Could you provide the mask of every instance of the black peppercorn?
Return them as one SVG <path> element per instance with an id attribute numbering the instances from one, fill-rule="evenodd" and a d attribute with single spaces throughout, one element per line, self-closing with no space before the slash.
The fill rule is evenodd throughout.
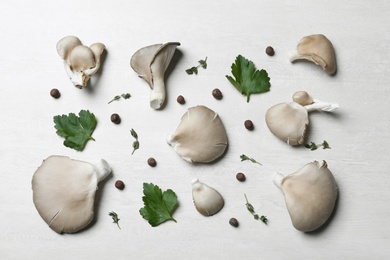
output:
<path id="1" fill-rule="evenodd" d="M 274 47 L 268 46 L 266 49 L 266 54 L 270 56 L 274 56 L 275 52 L 273 48 Z"/>
<path id="2" fill-rule="evenodd" d="M 147 161 L 148 165 L 152 167 L 155 167 L 157 164 L 156 160 L 154 158 L 150 157 Z"/>
<path id="3" fill-rule="evenodd" d="M 246 120 L 244 123 L 245 128 L 249 130 L 253 130 L 254 128 L 253 122 L 250 120 Z"/>
<path id="4" fill-rule="evenodd" d="M 111 115 L 111 121 L 116 124 L 119 124 L 121 121 L 121 119 L 119 115 L 115 113 Z"/>
<path id="5" fill-rule="evenodd" d="M 236 218 L 232 218 L 229 220 L 229 224 L 234 227 L 238 227 L 239 225 L 238 220 Z"/>
<path id="6" fill-rule="evenodd" d="M 217 88 L 215 88 L 212 92 L 213 97 L 218 100 L 221 100 L 223 96 L 221 91 Z"/>
<path id="7" fill-rule="evenodd" d="M 242 173 L 240 172 L 236 174 L 236 179 L 241 182 L 245 181 L 246 179 L 245 175 Z"/>
<path id="8" fill-rule="evenodd" d="M 115 187 L 120 190 L 123 190 L 125 186 L 124 182 L 120 180 L 117 180 L 115 183 Z"/>
<path id="9" fill-rule="evenodd" d="M 60 97 L 60 93 L 58 89 L 55 88 L 51 90 L 50 93 L 50 94 L 53 98 L 58 99 Z"/>
<path id="10" fill-rule="evenodd" d="M 181 95 L 180 94 L 177 98 L 177 102 L 180 104 L 185 104 L 185 100 L 183 96 Z"/>

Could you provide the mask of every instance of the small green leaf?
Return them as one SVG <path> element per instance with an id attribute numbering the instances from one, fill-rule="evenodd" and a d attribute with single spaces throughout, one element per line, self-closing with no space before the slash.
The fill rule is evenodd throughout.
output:
<path id="1" fill-rule="evenodd" d="M 121 229 L 119 225 L 119 221 L 120 219 L 118 217 L 117 213 L 116 213 L 113 211 L 109 212 L 108 215 L 112 217 L 113 221 L 113 223 L 117 224 L 118 228 Z"/>
<path id="2" fill-rule="evenodd" d="M 252 162 L 252 163 L 256 163 L 260 165 L 262 165 L 262 164 L 258 162 L 254 159 L 247 156 L 243 154 L 240 156 L 241 162 L 244 161 L 248 160 Z"/>
<path id="3" fill-rule="evenodd" d="M 135 150 L 139 149 L 140 145 L 138 139 L 138 135 L 134 129 L 131 129 L 130 131 L 131 135 L 135 138 L 135 140 L 132 145 L 133 148 L 132 155 L 134 154 Z"/>

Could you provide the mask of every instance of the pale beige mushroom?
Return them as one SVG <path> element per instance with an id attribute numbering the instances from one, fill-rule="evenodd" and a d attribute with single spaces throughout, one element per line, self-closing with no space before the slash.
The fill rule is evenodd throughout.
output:
<path id="1" fill-rule="evenodd" d="M 312 98 L 307 92 L 299 91 L 294 94 L 293 97 L 294 102 L 286 102 L 275 105 L 268 109 L 265 116 L 266 123 L 271 132 L 280 139 L 286 142 L 290 145 L 298 145 L 303 144 L 307 128 L 309 124 L 309 119 L 308 112 L 316 110 L 331 112 L 339 107 L 337 104 L 324 102 Z"/>
<path id="2" fill-rule="evenodd" d="M 77 88 L 81 88 L 86 87 L 91 76 L 95 74 L 99 70 L 101 63 L 101 56 L 105 49 L 105 45 L 101 43 L 94 43 L 89 47 L 82 45 L 81 41 L 77 37 L 73 36 L 68 36 L 61 39 L 57 44 L 57 51 L 64 61 L 64 66 L 67 73 L 72 82 Z"/>
<path id="3" fill-rule="evenodd" d="M 151 89 L 150 98 L 150 106 L 154 109 L 161 109 L 164 104 L 166 96 L 165 77 L 165 72 L 169 65 L 171 61 L 177 46 L 181 46 L 179 42 L 169 42 L 164 44 L 157 44 L 149 46 L 142 48 L 133 54 L 130 61 L 130 65 L 136 73 L 148 83 Z"/>
<path id="4" fill-rule="evenodd" d="M 199 162 L 204 163 L 208 163 L 213 161 L 222 156 L 226 149 L 228 144 L 227 135 L 223 124 L 217 113 L 207 107 L 199 105 L 195 107 L 189 108 L 187 112 L 182 116 L 180 124 L 173 135 L 167 138 L 167 141 L 182 158 L 187 161 L 193 163 Z"/>
<path id="5" fill-rule="evenodd" d="M 218 191 L 211 187 L 201 182 L 197 179 L 195 179 L 191 182 L 192 186 L 192 194 L 195 207 L 199 213 L 205 216 L 211 216 L 217 213 L 223 208 L 224 204 L 224 200 L 222 196 Z"/>
<path id="6" fill-rule="evenodd" d="M 285 176 L 278 174 L 274 177 L 274 182 L 283 192 L 286 204 L 293 225 L 298 231 L 308 232 L 316 230 L 324 224 L 329 218 L 334 210 L 338 194 L 338 190 L 334 176 L 328 168 L 326 162 L 319 163 L 317 160 L 306 165 L 297 171 L 289 175 Z"/>
<path id="7" fill-rule="evenodd" d="M 85 162 L 71 159 L 64 156 L 51 156 L 44 160 L 40 167 L 35 172 L 32 179 L 33 201 L 38 212 L 45 222 L 55 231 L 59 233 L 75 233 L 90 224 L 94 217 L 94 207 L 95 195 L 98 183 L 108 176 L 111 172 L 111 168 L 105 160 L 101 160 L 101 162 L 95 165 Z"/>
<path id="8" fill-rule="evenodd" d="M 303 37 L 299 42 L 295 50 L 290 53 L 290 61 L 294 62 L 298 60 L 308 60 L 322 67 L 322 68 L 327 74 L 331 75 L 335 73 L 337 68 L 336 61 L 335 52 L 332 44 L 328 38 L 321 34 L 316 34 Z"/>

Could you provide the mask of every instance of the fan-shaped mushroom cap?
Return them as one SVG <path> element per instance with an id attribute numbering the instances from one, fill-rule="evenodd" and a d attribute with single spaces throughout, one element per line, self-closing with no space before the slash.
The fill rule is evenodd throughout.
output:
<path id="1" fill-rule="evenodd" d="M 227 135 L 223 124 L 217 113 L 207 107 L 199 105 L 191 108 L 182 116 L 180 123 L 174 134 L 167 139 L 167 141 L 183 159 L 189 162 L 198 162 L 207 163 L 215 160 L 221 156 L 226 150 L 228 143 Z"/>
<path id="2" fill-rule="evenodd" d="M 62 156 L 51 156 L 44 160 L 34 174 L 32 180 L 33 200 L 36 208 L 43 219 L 53 230 L 59 233 L 74 233 L 84 228 L 93 220 L 94 214 L 94 200 L 98 182 L 108 176 L 111 171 L 110 167 L 105 160 L 101 160 L 100 165 L 93 165 L 87 162 L 73 160 L 68 157 Z"/>
<path id="3" fill-rule="evenodd" d="M 287 103 L 281 103 L 273 106 L 267 110 L 265 119 L 268 127 L 273 134 L 290 145 L 298 145 L 303 143 L 306 130 L 309 123 L 308 113 L 306 109 L 302 106 L 294 102 Z"/>
<path id="4" fill-rule="evenodd" d="M 274 179 L 275 184 L 282 189 L 285 199 L 286 205 L 294 227 L 298 230 L 305 232 L 314 231 L 323 225 L 330 217 L 334 209 L 338 194 L 336 182 L 333 175 L 330 170 L 329 170 L 325 161 L 321 163 L 315 161 L 306 165 L 297 171 L 285 177 L 279 174 Z"/>
<path id="5" fill-rule="evenodd" d="M 90 48 L 82 45 L 79 45 L 74 48 L 68 57 L 67 61 L 73 70 L 78 71 L 84 71 L 91 68 L 95 67 L 96 64 L 94 54 Z"/>
<path id="6" fill-rule="evenodd" d="M 78 37 L 72 36 L 66 36 L 59 41 L 56 46 L 58 54 L 65 60 L 66 60 L 69 54 L 75 47 L 80 45 L 82 44 Z"/>
<path id="7" fill-rule="evenodd" d="M 133 54 L 130 61 L 130 64 L 134 71 L 149 84 L 150 88 L 152 89 L 150 99 L 150 106 L 155 109 L 160 109 L 164 103 L 166 94 L 164 78 L 165 72 L 168 67 L 170 63 L 177 46 L 181 46 L 179 42 L 169 42 L 165 44 L 156 44 L 152 45 L 142 48 Z"/>
<path id="8" fill-rule="evenodd" d="M 211 187 L 201 182 L 197 179 L 192 180 L 192 193 L 194 204 L 198 212 L 205 216 L 211 216 L 217 213 L 223 208 L 224 204 L 224 200 L 222 196 L 218 191 Z"/>
<path id="9" fill-rule="evenodd" d="M 312 97 L 305 91 L 298 91 L 294 93 L 292 98 L 293 100 L 293 102 L 297 103 L 303 106 L 309 105 L 313 103 L 314 101 Z"/>
<path id="10" fill-rule="evenodd" d="M 321 66 L 324 71 L 328 74 L 331 75 L 335 73 L 337 68 L 336 63 L 335 52 L 332 44 L 328 38 L 321 34 L 316 34 L 308 36 L 302 38 L 298 44 L 296 49 L 290 55 L 290 61 L 292 62 L 304 59 L 313 62 L 317 65 Z"/>

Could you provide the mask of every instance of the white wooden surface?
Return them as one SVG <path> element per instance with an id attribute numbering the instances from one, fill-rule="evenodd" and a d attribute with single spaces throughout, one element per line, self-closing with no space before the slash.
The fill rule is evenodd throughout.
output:
<path id="1" fill-rule="evenodd" d="M 273 0 L 253 1 L 149 1 L 39 1 L 3 0 L 0 4 L 0 89 L 0 162 L 0 259 L 386 259 L 390 258 L 389 218 L 390 212 L 389 134 L 390 122 L 389 104 L 390 54 L 389 19 L 390 5 L 389 1 L 277 1 Z M 52 231 L 39 216 L 32 202 L 31 179 L 34 172 L 44 159 L 53 153 L 91 162 L 104 158 L 112 165 L 113 173 L 97 192 L 96 221 L 81 233 L 60 235 Z M 340 196 L 333 218 L 325 228 L 310 234 L 301 233 L 292 228 L 281 191 L 271 183 L 274 172 L 291 173 L 313 160 L 326 160 L 338 183 Z M 210 165 L 192 165 L 182 160 L 165 141 L 166 136 L 173 133 L 187 108 L 200 104 L 206 105 L 219 113 L 229 134 L 229 149 L 222 159 Z M 265 110 L 274 104 L 289 100 L 296 90 L 306 90 L 316 98 L 340 103 L 340 110 L 333 114 L 315 113 L 310 115 L 311 127 L 307 141 L 328 141 L 332 149 L 311 151 L 302 147 L 293 149 L 275 138 L 268 130 L 264 121 Z M 149 87 L 129 66 L 130 55 L 143 46 L 168 41 L 182 42 L 175 56 L 174 67 L 166 80 L 168 96 L 167 106 L 160 112 L 149 109 Z M 101 74 L 93 80 L 91 89 L 77 90 L 69 81 L 55 47 L 58 40 L 67 35 L 76 35 L 87 45 L 99 41 L 108 46 Z M 288 53 L 302 37 L 314 33 L 324 33 L 333 43 L 337 53 L 338 73 L 331 78 L 313 64 L 304 62 L 292 64 L 288 61 Z M 52 118 L 58 114 L 77 113 L 81 109 L 90 109 L 99 120 L 94 135 L 96 142 L 89 142 L 82 153 L 62 146 L 62 139 L 55 134 Z M 178 223 L 169 222 L 153 229 L 140 215 L 143 182 L 152 182 L 164 189 L 171 188 L 178 194 L 180 205 L 175 214 Z M 258 68 L 266 68 L 271 79 L 271 92 L 252 96 L 250 103 L 232 87 L 224 76 L 230 74 L 230 67 L 238 53 L 253 60 Z M 190 180 L 197 178 L 219 190 L 227 202 L 222 211 L 213 217 L 205 218 L 195 210 L 192 201 Z M 268 216 L 269 225 L 254 220 L 245 207 L 244 192 L 259 213 Z M 184 70 L 208 56 L 208 70 L 200 70 L 198 76 L 188 76 Z M 132 155 L 130 128 L 138 131 L 141 148 Z M 128 92 L 132 99 L 106 104 L 113 96 Z M 240 161 L 239 154 L 245 154 L 262 162 L 264 166 Z M 109 210 L 119 213 L 121 230 L 116 227 L 108 215 Z M 121 115 L 122 123 L 118 126 L 110 122 L 110 115 L 115 112 Z M 58 101 L 49 96 L 49 90 L 55 87 L 63 94 Z M 225 97 L 219 102 L 210 95 L 217 86 Z M 255 130 L 251 133 L 242 126 L 247 118 L 255 123 Z M 122 179 L 126 184 L 125 190 L 119 191 L 113 186 L 116 179 Z M 247 181 L 243 183 L 236 181 L 235 174 L 240 171 L 246 173 Z M 231 217 L 236 217 L 241 224 L 236 230 L 227 223 Z M 271 44 L 277 53 L 274 57 L 267 56 L 263 50 Z M 145 161 L 152 156 L 159 162 L 156 168 L 149 167 Z M 186 105 L 176 104 L 176 97 L 181 94 L 186 98 Z"/>

